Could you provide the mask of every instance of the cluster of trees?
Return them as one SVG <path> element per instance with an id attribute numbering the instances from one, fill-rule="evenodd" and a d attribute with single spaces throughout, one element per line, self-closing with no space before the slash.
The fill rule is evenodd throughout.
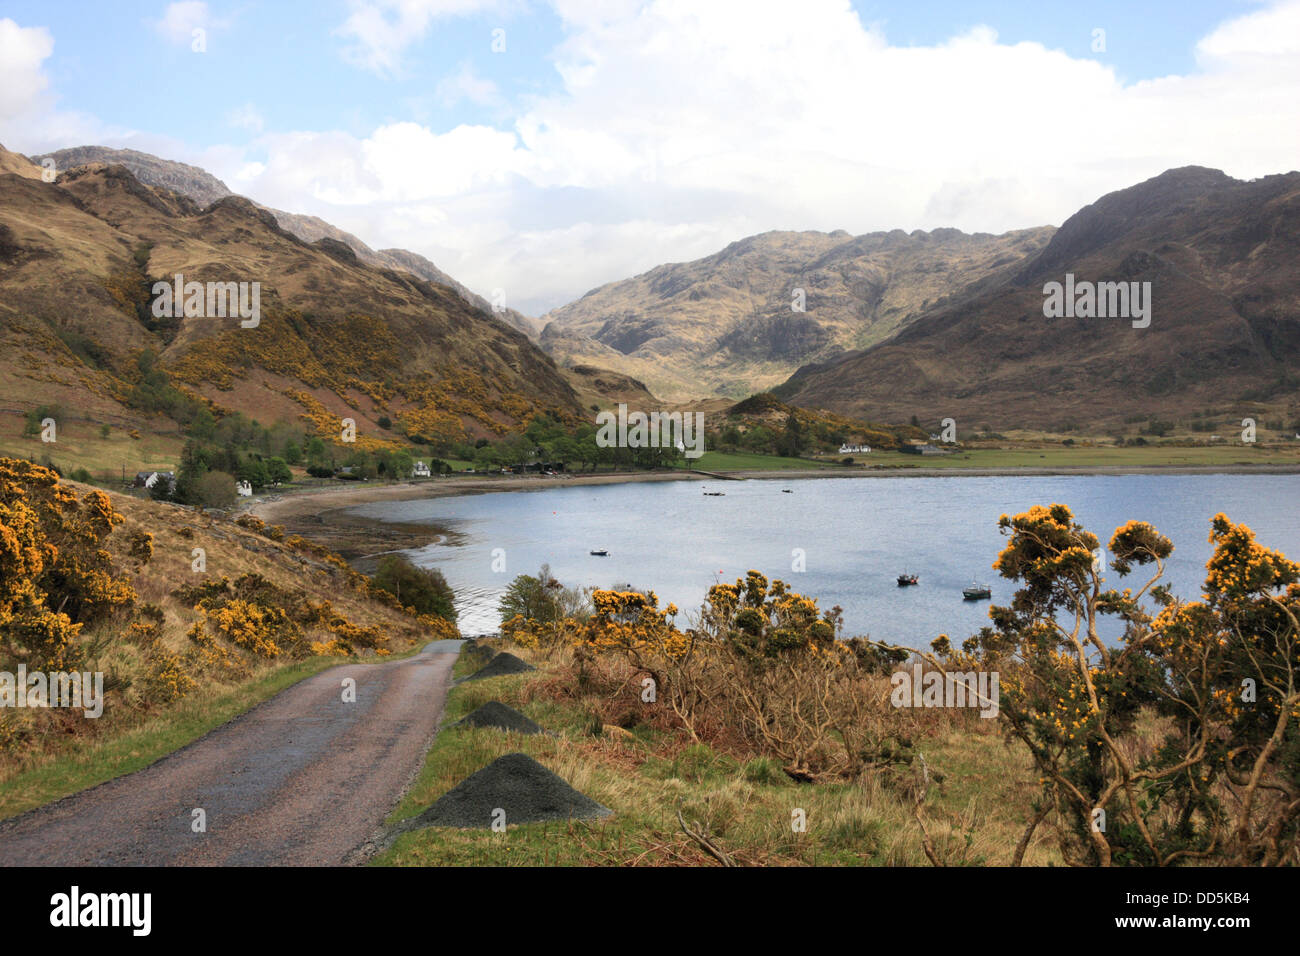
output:
<path id="1" fill-rule="evenodd" d="M 796 458 L 814 452 L 835 452 L 844 444 L 864 443 L 878 449 L 901 447 L 900 437 L 892 432 L 856 427 L 842 419 L 825 419 L 812 413 L 787 411 L 782 427 L 769 426 L 760 422 L 747 423 L 738 419 L 731 420 L 709 435 L 705 445 L 726 452 L 740 451 Z M 918 428 L 915 434 L 906 437 L 925 437 Z"/>
<path id="2" fill-rule="evenodd" d="M 319 437 L 309 440 L 306 452 L 307 472 L 311 477 L 324 478 L 334 477 L 346 480 L 368 480 L 379 479 L 404 480 L 411 477 L 415 463 L 414 457 L 405 449 L 384 449 L 369 451 L 359 448 L 344 450 L 335 445 L 325 443 Z M 451 473 L 452 469 L 448 463 L 436 458 L 429 461 L 432 474 Z"/>
<path id="3" fill-rule="evenodd" d="M 521 433 L 494 442 L 482 438 L 473 443 L 455 443 L 438 449 L 449 457 L 470 461 L 477 471 L 493 471 L 533 462 L 564 462 L 567 469 L 607 467 L 617 469 L 675 467 L 682 461 L 683 455 L 675 448 L 620 448 L 599 446 L 596 440 L 598 429 L 592 421 L 570 426 L 548 415 L 538 415 L 533 418 Z"/>
<path id="4" fill-rule="evenodd" d="M 202 507 L 226 507 L 235 499 L 235 481 L 246 481 L 254 488 L 288 482 L 294 477 L 290 466 L 301 465 L 316 442 L 323 446 L 319 439 L 306 440 L 300 428 L 277 423 L 269 428 L 237 412 L 224 416 L 218 421 L 207 407 L 199 405 L 186 430 L 187 439 L 183 448 L 174 489 L 169 489 L 160 481 L 152 490 L 153 496 Z"/>

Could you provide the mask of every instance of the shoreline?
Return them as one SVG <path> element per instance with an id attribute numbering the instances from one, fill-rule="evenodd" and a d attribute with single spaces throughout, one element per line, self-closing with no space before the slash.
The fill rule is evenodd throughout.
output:
<path id="1" fill-rule="evenodd" d="M 906 468 L 796 469 L 708 473 L 684 471 L 569 474 L 563 477 L 479 476 L 358 485 L 330 485 L 255 496 L 241 503 L 234 514 L 252 513 L 272 525 L 282 525 L 287 533 L 298 534 L 334 550 L 360 570 L 369 570 L 375 559 L 385 552 L 418 548 L 456 533 L 437 524 L 380 521 L 350 513 L 356 506 L 369 503 L 509 492 L 542 491 L 562 487 L 668 481 L 771 480 L 973 477 L 1120 476 L 1138 474 L 1181 475 L 1255 474 L 1264 475 L 1300 474 L 1300 466 L 1265 464 L 1237 466 L 1112 466 L 977 468 L 910 467 Z"/>

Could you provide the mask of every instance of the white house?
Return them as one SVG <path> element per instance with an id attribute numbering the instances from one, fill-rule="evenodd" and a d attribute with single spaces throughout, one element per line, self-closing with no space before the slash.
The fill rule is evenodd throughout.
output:
<path id="1" fill-rule="evenodd" d="M 839 454 L 847 455 L 848 454 L 867 454 L 871 453 L 871 449 L 869 445 L 855 445 L 843 444 L 839 450 Z"/>
<path id="2" fill-rule="evenodd" d="M 416 461 L 414 464 L 413 473 L 413 477 L 431 477 L 431 472 L 429 467 L 424 461 Z"/>
<path id="3" fill-rule="evenodd" d="M 244 497 L 248 497 L 252 495 L 252 489 L 251 484 L 247 481 L 238 481 L 236 484 L 236 491 L 238 496 Z"/>

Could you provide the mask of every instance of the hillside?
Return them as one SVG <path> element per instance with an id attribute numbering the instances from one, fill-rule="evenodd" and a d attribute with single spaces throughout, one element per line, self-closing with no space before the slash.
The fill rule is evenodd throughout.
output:
<path id="1" fill-rule="evenodd" d="M 1227 420 L 1268 413 L 1296 417 L 1300 392 L 1300 172 L 1238 182 L 1216 170 L 1188 166 L 1103 197 L 1066 220 L 1047 245 L 998 285 L 987 285 L 957 303 L 932 307 L 890 340 L 839 359 L 803 368 L 776 391 L 793 404 L 886 421 L 956 419 L 960 428 L 1055 428 L 1215 413 Z M 1126 318 L 1044 318 L 1044 285 L 1064 282 L 1066 273 L 1088 282 L 1151 282 L 1150 327 L 1137 328 Z"/>
<path id="2" fill-rule="evenodd" d="M 93 164 L 62 172 L 54 184 L 16 174 L 0 174 L 0 387 L 7 411 L 26 411 L 46 403 L 62 406 L 69 418 L 171 432 L 176 427 L 141 390 L 151 353 L 157 354 L 173 389 L 208 403 L 216 414 L 237 410 L 266 424 L 308 422 L 312 431 L 337 440 L 342 417 L 355 419 L 359 444 L 408 436 L 453 440 L 503 434 L 543 409 L 568 417 L 579 411 L 576 395 L 557 369 L 524 335 L 469 304 L 450 288 L 362 261 L 348 245 L 328 237 L 309 244 L 282 228 L 271 213 L 240 197 L 227 196 L 204 208 L 182 194 L 143 184 L 124 167 Z M 260 322 L 243 328 L 239 318 L 157 317 L 151 303 L 153 283 L 179 274 L 187 281 L 260 283 Z M 16 154 L 0 153 L 7 166 L 22 163 Z"/>
<path id="3" fill-rule="evenodd" d="M 92 146 L 78 146 L 32 157 L 37 164 L 47 157 L 55 161 L 57 171 L 63 171 L 93 163 L 123 165 L 144 184 L 163 188 L 188 197 L 202 207 L 234 194 L 222 181 L 201 168 L 169 160 L 134 150 Z M 424 257 L 403 249 L 374 250 L 357 237 L 317 217 L 287 212 L 269 207 L 261 207 L 268 209 L 282 228 L 310 244 L 328 238 L 341 242 L 351 248 L 362 261 L 372 265 L 405 271 L 430 282 L 448 286 L 474 307 L 486 311 L 492 311 L 487 300 L 468 289 Z M 539 330 L 533 320 L 512 309 L 504 309 L 494 315 L 536 340 Z"/>
<path id="4" fill-rule="evenodd" d="M 952 229 L 907 233 L 897 230 L 854 237 L 845 232 L 772 232 L 743 239 L 708 257 L 691 262 L 662 265 L 639 276 L 605 285 L 543 317 L 542 346 L 562 364 L 593 364 L 637 377 L 660 397 L 679 401 L 721 394 L 739 398 L 780 383 L 802 365 L 873 345 L 896 333 L 921 312 L 970 284 L 1002 277 L 1047 244 L 1053 229 L 1044 227 L 1001 235 L 968 235 Z M 804 312 L 793 311 L 794 289 L 803 289 Z"/>
<path id="5" fill-rule="evenodd" d="M 0 671 L 76 669 L 102 674 L 101 719 L 84 720 L 74 708 L 24 708 L 0 713 L 0 783 L 10 783 L 15 772 L 67 754 L 82 757 L 58 773 L 29 780 L 29 786 L 0 787 L 0 818 L 101 781 L 138 758 L 146 763 L 186 742 L 186 727 L 197 737 L 205 727 L 193 720 L 194 708 L 217 723 L 236 715 L 240 696 L 246 706 L 304 667 L 319 670 L 324 658 L 351 657 L 374 660 L 406 652 L 427 641 L 459 635 L 451 619 L 416 614 L 323 547 L 246 516 L 235 522 L 176 505 L 141 500 L 64 480 L 37 465 L 0 457 L 0 537 L 15 547 L 0 579 L 0 614 L 5 622 Z M 142 726 L 152 733 L 137 734 L 128 748 L 114 743 Z"/>

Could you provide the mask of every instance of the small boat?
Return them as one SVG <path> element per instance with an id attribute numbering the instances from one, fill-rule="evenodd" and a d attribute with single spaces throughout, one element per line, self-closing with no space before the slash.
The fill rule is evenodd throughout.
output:
<path id="1" fill-rule="evenodd" d="M 782 489 L 782 493 L 793 493 L 791 489 Z"/>
<path id="2" fill-rule="evenodd" d="M 589 551 L 592 556 L 608 556 L 608 551 L 605 549 L 597 549 Z"/>
<path id="3" fill-rule="evenodd" d="M 963 589 L 963 598 L 966 600 L 979 600 L 991 598 L 991 588 L 986 585 L 981 585 L 973 584 Z"/>
<path id="4" fill-rule="evenodd" d="M 707 491 L 702 493 L 706 496 L 725 496 L 725 493 L 719 492 L 707 492 Z"/>
<path id="5" fill-rule="evenodd" d="M 897 577 L 897 583 L 899 587 L 913 586 L 918 584 L 918 576 L 915 574 L 902 574 Z"/>

